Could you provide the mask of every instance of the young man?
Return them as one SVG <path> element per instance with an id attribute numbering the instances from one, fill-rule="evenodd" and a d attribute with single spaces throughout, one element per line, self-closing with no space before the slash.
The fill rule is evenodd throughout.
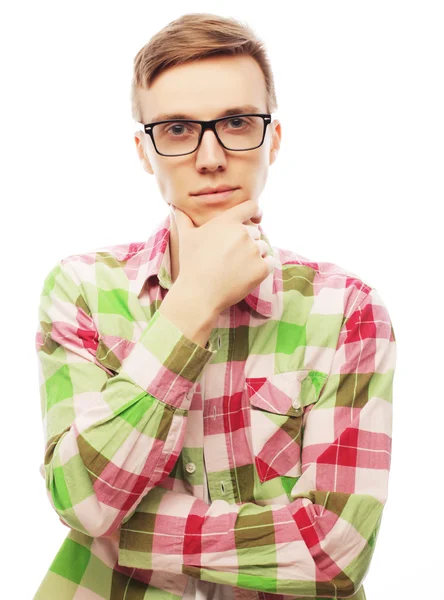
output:
<path id="1" fill-rule="evenodd" d="M 173 598 L 230 600 L 345 597 L 365 600 L 363 581 L 369 569 L 387 495 L 391 445 L 392 388 L 395 365 L 395 339 L 388 312 L 377 290 L 334 263 L 315 263 L 291 251 L 272 246 L 260 225 L 261 213 L 257 202 L 279 149 L 282 127 L 270 117 L 276 105 L 272 75 L 261 43 L 245 25 L 214 15 L 185 15 L 162 30 L 136 55 L 132 113 L 142 129 L 136 133 L 136 149 L 145 171 L 155 175 L 164 201 L 176 210 L 152 229 L 146 242 L 124 244 L 64 258 L 51 269 L 43 284 L 36 341 L 45 432 L 45 455 L 42 470 L 50 503 L 70 531 L 35 595 L 36 600 L 124 600 Z M 231 188 L 229 193 L 201 194 L 203 190 L 220 186 Z"/>

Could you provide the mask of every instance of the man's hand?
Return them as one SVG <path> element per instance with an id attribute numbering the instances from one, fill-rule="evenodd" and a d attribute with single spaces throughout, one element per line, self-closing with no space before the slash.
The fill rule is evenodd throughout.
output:
<path id="1" fill-rule="evenodd" d="M 260 239 L 260 233 L 257 226 L 263 215 L 254 200 L 247 200 L 226 210 L 198 228 L 188 215 L 176 207 L 171 208 L 175 219 L 179 237 L 179 275 L 177 281 L 186 289 L 196 289 L 213 312 L 218 313 L 240 301 L 266 278 L 275 266 L 274 257 L 267 256 L 268 246 L 265 241 Z"/>

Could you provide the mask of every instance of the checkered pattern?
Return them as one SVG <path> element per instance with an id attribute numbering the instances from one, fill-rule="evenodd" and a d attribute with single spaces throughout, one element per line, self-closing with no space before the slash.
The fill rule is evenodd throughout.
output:
<path id="1" fill-rule="evenodd" d="M 221 599 L 268 600 L 346 597 L 365 600 L 363 581 L 369 569 L 387 497 L 391 454 L 392 392 L 396 356 L 394 332 L 388 312 L 377 290 L 334 263 L 313 262 L 291 251 L 271 246 L 261 226 L 261 235 L 278 264 L 267 278 L 240 302 L 222 312 L 205 349 L 188 338 L 157 309 L 172 285 L 169 247 L 170 215 L 157 225 L 146 242 L 117 245 L 62 259 L 50 270 L 42 286 L 36 340 L 45 449 L 41 471 L 51 505 L 69 532 L 35 595 L 36 600 L 125 600 L 183 598 L 190 577 L 212 584 Z"/>

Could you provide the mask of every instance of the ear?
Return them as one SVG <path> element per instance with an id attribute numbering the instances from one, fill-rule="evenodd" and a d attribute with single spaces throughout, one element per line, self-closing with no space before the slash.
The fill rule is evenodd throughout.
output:
<path id="1" fill-rule="evenodd" d="M 272 139 L 270 147 L 269 165 L 272 165 L 275 161 L 277 157 L 279 151 L 281 139 L 281 125 L 278 120 L 274 120 L 270 126 L 272 130 Z"/>
<path id="2" fill-rule="evenodd" d="M 135 142 L 138 156 L 144 170 L 150 174 L 154 173 L 150 162 L 147 156 L 144 146 L 144 142 L 143 137 L 145 135 L 143 131 L 138 131 L 134 133 L 135 137 Z"/>

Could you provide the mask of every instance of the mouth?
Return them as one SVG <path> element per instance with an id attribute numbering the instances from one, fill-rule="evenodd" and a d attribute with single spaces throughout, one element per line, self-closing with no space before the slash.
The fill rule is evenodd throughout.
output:
<path id="1" fill-rule="evenodd" d="M 218 192 L 202 194 L 192 195 L 195 197 L 207 202 L 210 201 L 216 202 L 225 200 L 229 198 L 233 193 L 240 188 L 234 188 L 222 192 Z"/>

